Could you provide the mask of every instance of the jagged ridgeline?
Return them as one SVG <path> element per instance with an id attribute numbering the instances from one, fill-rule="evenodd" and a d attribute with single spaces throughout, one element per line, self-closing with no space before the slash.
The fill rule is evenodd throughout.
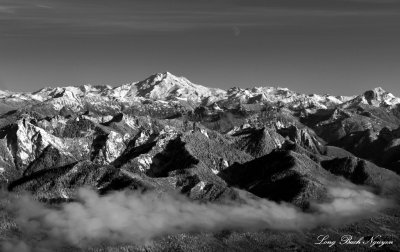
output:
<path id="1" fill-rule="evenodd" d="M 380 88 L 368 91 L 358 96 L 305 95 L 296 93 L 285 88 L 261 87 L 244 89 L 236 88 L 225 90 L 197 85 L 182 77 L 177 77 L 167 72 L 153 75 L 142 81 L 116 87 L 87 85 L 76 87 L 45 88 L 32 93 L 23 93 L 0 91 L 0 183 L 11 191 L 29 191 L 42 200 L 51 201 L 62 201 L 72 198 L 76 189 L 85 186 L 93 187 L 101 193 L 125 189 L 181 192 L 193 199 L 211 201 L 239 198 L 236 190 L 244 190 L 256 197 L 293 203 L 306 209 L 310 201 L 323 201 L 326 197 L 328 184 L 347 180 L 355 184 L 371 186 L 386 194 L 398 193 L 400 166 L 400 99 Z"/>

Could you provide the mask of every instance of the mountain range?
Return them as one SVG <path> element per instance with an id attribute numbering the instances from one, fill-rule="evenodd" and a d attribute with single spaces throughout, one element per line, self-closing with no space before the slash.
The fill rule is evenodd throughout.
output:
<path id="1" fill-rule="evenodd" d="M 101 194 L 122 190 L 132 190 L 166 192 L 178 192 L 195 201 L 220 202 L 227 199 L 240 200 L 240 192 L 245 192 L 253 197 L 292 204 L 301 209 L 308 211 L 311 202 L 324 202 L 328 197 L 327 193 L 331 184 L 348 183 L 369 188 L 383 196 L 397 199 L 400 189 L 400 98 L 378 87 L 355 96 L 309 95 L 296 93 L 286 88 L 275 87 L 233 88 L 226 90 L 211 88 L 192 83 L 188 79 L 167 72 L 155 74 L 144 80 L 116 87 L 91 85 L 44 88 L 35 92 L 22 92 L 0 91 L 0 184 L 12 192 L 29 192 L 42 202 L 65 202 L 74 199 L 77 189 L 83 187 L 95 188 Z M 317 248 L 302 244 L 304 250 Z"/>

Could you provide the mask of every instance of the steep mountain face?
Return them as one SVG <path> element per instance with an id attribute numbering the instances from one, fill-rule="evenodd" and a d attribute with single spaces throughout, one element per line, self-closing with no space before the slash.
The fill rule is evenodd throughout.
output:
<path id="1" fill-rule="evenodd" d="M 143 81 L 139 82 L 135 84 L 136 92 L 134 95 L 136 96 L 158 100 L 166 100 L 175 99 L 192 100 L 198 102 L 207 97 L 214 96 L 224 95 L 225 91 L 218 89 L 209 88 L 191 83 L 190 81 L 183 77 L 177 77 L 173 75 L 168 72 L 160 74 L 156 74 Z"/>
<path id="2" fill-rule="evenodd" d="M 354 106 L 358 104 L 362 104 L 371 105 L 375 107 L 391 107 L 396 105 L 400 103 L 400 98 L 395 97 L 394 95 L 386 91 L 380 87 L 377 87 L 377 88 L 367 91 L 363 94 L 358 96 L 351 100 L 343 104 L 342 103 L 342 107 Z"/>
<path id="3" fill-rule="evenodd" d="M 0 92 L 1 109 L 5 109 L 0 117 L 0 183 L 12 190 L 29 190 L 39 198 L 49 200 L 64 200 L 72 197 L 75 189 L 84 186 L 90 186 L 102 193 L 119 189 L 173 191 L 178 191 L 198 200 L 218 200 L 238 197 L 233 187 L 245 190 L 257 197 L 291 202 L 306 209 L 310 201 L 324 200 L 329 182 L 347 180 L 353 183 L 371 186 L 386 192 L 396 192 L 398 175 L 384 168 L 399 172 L 400 131 L 400 99 L 379 88 L 352 97 L 323 95 L 304 95 L 282 88 L 271 87 L 218 89 L 197 85 L 182 77 L 177 77 L 167 72 L 152 75 L 145 80 L 117 87 L 105 86 L 91 86 L 46 88 L 30 93 Z M 388 189 L 384 185 L 389 182 L 393 186 Z"/>

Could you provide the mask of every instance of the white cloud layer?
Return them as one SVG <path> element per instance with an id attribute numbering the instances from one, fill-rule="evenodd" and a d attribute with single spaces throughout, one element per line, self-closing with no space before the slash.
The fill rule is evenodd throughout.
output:
<path id="1" fill-rule="evenodd" d="M 50 207 L 36 201 L 29 196 L 13 197 L 8 207 L 9 212 L 16 216 L 17 223 L 22 233 L 22 239 L 7 242 L 3 244 L 2 251 L 52 251 L 61 245 L 71 245 L 79 247 L 89 246 L 101 242 L 116 242 L 143 243 L 158 237 L 188 232 L 215 232 L 228 229 L 254 231 L 265 229 L 288 230 L 299 230 L 310 229 L 323 225 L 341 225 L 368 216 L 388 206 L 391 203 L 361 188 L 329 188 L 330 202 L 312 205 L 313 212 L 304 212 L 289 204 L 284 203 L 280 204 L 262 199 L 256 200 L 247 198 L 245 205 L 232 202 L 221 204 L 211 203 L 203 204 L 191 201 L 181 196 L 171 195 L 160 195 L 152 193 L 141 194 L 133 192 L 117 192 L 104 196 L 99 196 L 96 192 L 86 189 L 80 189 L 78 195 L 78 201 L 70 203 L 57 207 Z"/>

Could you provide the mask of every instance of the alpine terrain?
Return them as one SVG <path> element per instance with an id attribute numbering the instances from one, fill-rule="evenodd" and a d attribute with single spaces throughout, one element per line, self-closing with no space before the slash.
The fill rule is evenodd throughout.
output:
<path id="1" fill-rule="evenodd" d="M 141 242 L 134 242 L 138 235 L 147 232 L 148 228 L 125 239 L 88 238 L 75 243 L 69 238 L 48 251 L 160 251 L 324 251 L 328 250 L 367 251 L 400 250 L 400 212 L 397 204 L 400 191 L 400 98 L 381 88 L 376 88 L 354 96 L 339 96 L 297 93 L 285 88 L 276 87 L 232 88 L 225 90 L 195 84 L 186 79 L 166 72 L 155 74 L 144 80 L 116 87 L 91 85 L 60 87 L 48 87 L 31 93 L 0 90 L 0 183 L 4 191 L 0 206 L 0 243 L 5 243 L 3 250 L 44 249 L 48 244 L 40 244 L 47 236 L 62 238 L 66 227 L 48 232 L 43 230 L 53 212 L 66 211 L 54 222 L 58 224 L 68 219 L 67 211 L 83 201 L 79 193 L 83 188 L 96 191 L 96 200 L 110 199 L 106 204 L 94 207 L 117 218 L 120 212 L 112 212 L 112 202 L 118 202 L 119 192 L 139 193 L 143 197 L 155 194 L 154 202 L 164 195 L 174 195 L 170 201 L 197 205 L 203 212 L 180 210 L 180 216 L 191 228 L 182 224 L 172 233 L 167 229 Z M 279 225 L 281 218 L 289 218 L 287 214 L 267 221 L 265 226 L 237 221 L 243 216 L 269 212 L 273 207 L 258 206 L 255 212 L 248 211 L 229 217 L 237 207 L 243 207 L 247 202 L 262 202 L 291 209 L 300 217 L 290 218 L 285 225 Z M 28 221 L 21 221 L 21 210 L 9 211 L 17 204 L 14 198 L 23 199 L 28 192 L 34 203 L 23 211 L 33 212 L 41 207 L 47 209 L 45 214 L 32 216 Z M 343 235 L 352 235 L 354 240 L 362 239 L 366 244 L 362 246 L 317 244 L 321 235 L 327 235 L 338 243 Z M 367 199 L 376 199 L 378 211 L 366 214 L 367 207 L 363 207 L 353 216 L 354 203 L 361 199 L 360 205 L 370 202 L 361 197 L 368 195 Z M 221 206 L 226 207 L 226 221 L 221 222 L 218 214 L 205 218 L 211 224 L 204 224 L 203 218 L 210 210 L 218 212 Z M 179 203 L 169 204 L 167 200 L 158 211 L 171 211 Z M 372 245 L 371 239 L 393 242 L 384 246 Z M 154 223 L 154 231 L 164 226 L 162 219 Z M 89 214 L 86 219 L 96 218 Z M 123 234 L 132 234 L 124 229 Z M 339 202 L 334 195 L 340 195 Z"/>

